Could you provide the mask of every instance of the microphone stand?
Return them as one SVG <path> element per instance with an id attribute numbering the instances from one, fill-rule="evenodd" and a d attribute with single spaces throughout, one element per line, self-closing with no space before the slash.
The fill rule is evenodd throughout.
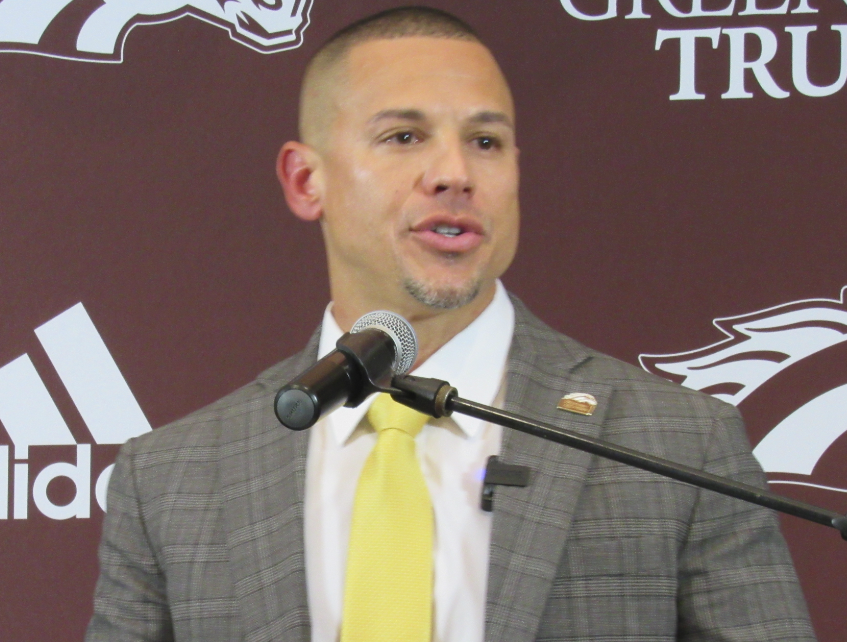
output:
<path id="1" fill-rule="evenodd" d="M 683 482 L 837 529 L 847 541 L 847 516 L 800 501 L 785 497 L 754 486 L 734 481 L 684 465 L 543 423 L 532 421 L 511 413 L 458 397 L 458 391 L 445 381 L 407 375 L 399 375 L 392 378 L 392 388 L 383 390 L 390 393 L 394 400 L 421 412 L 437 418 L 457 412 L 485 421 L 493 423 Z"/>

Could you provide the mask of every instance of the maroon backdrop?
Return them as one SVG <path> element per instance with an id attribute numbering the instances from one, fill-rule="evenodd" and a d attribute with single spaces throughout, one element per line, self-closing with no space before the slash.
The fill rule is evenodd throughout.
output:
<path id="1" fill-rule="evenodd" d="M 61 12 L 38 21 L 15 0 L 0 0 L 0 389 L 0 479 L 0 566 L 0 630 L 5 640 L 81 639 L 90 611 L 102 510 L 94 498 L 95 483 L 118 447 L 96 436 L 55 357 L 34 331 L 80 302 L 150 424 L 158 427 L 227 393 L 303 345 L 319 320 L 329 294 L 319 229 L 299 222 L 287 211 L 272 169 L 281 142 L 296 137 L 297 86 L 306 60 L 329 34 L 358 17 L 406 2 L 317 0 L 283 3 L 301 18 L 285 44 L 258 44 L 203 9 L 204 0 L 120 28 L 113 53 L 79 50 L 101 1 L 69 0 Z M 685 0 L 601 1 L 446 0 L 430 4 L 453 11 L 473 24 L 498 57 L 515 94 L 521 151 L 523 225 L 521 249 L 505 283 L 548 323 L 589 345 L 625 360 L 665 373 L 661 356 L 699 350 L 728 338 L 712 320 L 758 313 L 785 304 L 840 313 L 847 225 L 845 102 L 843 24 L 847 24 L 847 3 L 833 1 Z M 741 401 L 754 446 L 793 411 L 846 383 L 844 359 L 825 358 L 847 335 L 839 315 L 802 326 L 832 331 L 821 347 L 768 363 L 784 364 Z M 789 518 L 783 521 L 821 641 L 842 640 L 847 547 L 832 530 Z M 35 442 L 27 453 L 15 448 L 14 409 L 21 399 L 2 375 L 26 355 L 73 439 Z M 813 473 L 771 473 L 775 490 L 844 512 L 847 477 L 841 466 L 847 446 L 837 427 Z M 59 475 L 42 492 L 57 507 L 90 493 L 90 517 L 50 518 L 35 501 L 38 475 L 55 462 L 81 467 L 75 443 L 91 445 L 90 481 Z M 27 465 L 28 479 L 14 478 Z"/>

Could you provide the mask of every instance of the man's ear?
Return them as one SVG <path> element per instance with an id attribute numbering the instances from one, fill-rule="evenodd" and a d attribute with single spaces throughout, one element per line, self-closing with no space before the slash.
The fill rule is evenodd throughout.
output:
<path id="1" fill-rule="evenodd" d="M 319 158 L 314 149 L 300 142 L 290 141 L 284 144 L 279 153 L 276 165 L 277 176 L 283 190 L 287 204 L 293 213 L 299 218 L 306 221 L 314 221 L 320 219 L 322 212 L 321 186 L 316 173 L 319 162 Z"/>

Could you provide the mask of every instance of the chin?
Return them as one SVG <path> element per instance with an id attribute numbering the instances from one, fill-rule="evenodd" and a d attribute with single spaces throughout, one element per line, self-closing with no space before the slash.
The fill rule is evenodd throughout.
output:
<path id="1" fill-rule="evenodd" d="M 428 283 L 417 279 L 407 278 L 404 282 L 404 288 L 415 300 L 431 308 L 449 310 L 461 308 L 475 300 L 482 289 L 481 279 L 473 279 L 461 284 Z"/>

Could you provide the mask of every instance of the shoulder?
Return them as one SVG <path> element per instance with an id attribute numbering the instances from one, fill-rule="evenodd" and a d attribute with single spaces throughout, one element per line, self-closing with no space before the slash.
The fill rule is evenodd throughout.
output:
<path id="1" fill-rule="evenodd" d="M 275 365 L 262 373 L 253 381 L 218 400 L 178 420 L 129 441 L 122 449 L 135 457 L 156 458 L 166 455 L 170 459 L 186 456 L 196 457 L 201 455 L 204 448 L 216 448 L 228 441 L 232 432 L 255 425 L 264 425 L 273 415 L 272 405 L 274 397 L 279 388 L 314 362 L 317 352 L 315 335 L 304 350 Z"/>
<path id="2" fill-rule="evenodd" d="M 542 373 L 554 376 L 568 375 L 602 380 L 612 385 L 619 391 L 644 391 L 662 395 L 680 395 L 688 401 L 699 401 L 714 411 L 733 407 L 711 396 L 692 390 L 648 372 L 634 365 L 595 350 L 553 329 L 531 313 L 520 300 L 512 295 L 512 301 L 515 308 L 515 328 L 510 359 L 528 370 L 538 370 Z"/>
<path id="3" fill-rule="evenodd" d="M 593 384 L 610 390 L 607 405 L 603 411 L 607 433 L 632 432 L 646 438 L 652 433 L 666 436 L 670 434 L 696 436 L 700 442 L 715 430 L 722 431 L 726 425 L 742 444 L 747 442 L 740 416 L 736 408 L 713 397 L 651 374 L 638 367 L 587 347 L 575 340 L 554 330 L 530 313 L 520 301 L 513 298 L 516 315 L 515 331 L 510 356 L 510 376 L 527 388 L 542 387 L 554 389 L 558 386 L 564 392 L 577 392 L 581 384 Z"/>

